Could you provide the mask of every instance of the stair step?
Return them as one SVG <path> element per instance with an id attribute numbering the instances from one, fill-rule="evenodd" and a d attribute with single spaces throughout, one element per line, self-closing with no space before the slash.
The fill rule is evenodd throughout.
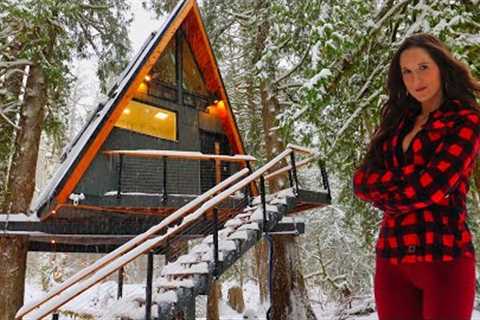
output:
<path id="1" fill-rule="evenodd" d="M 240 230 L 250 230 L 259 231 L 260 229 L 260 227 L 258 223 L 256 222 L 252 222 L 250 223 L 245 224 L 241 226 L 236 230 L 242 231 Z"/>
<path id="2" fill-rule="evenodd" d="M 193 288 L 195 285 L 195 280 L 191 277 L 184 279 L 176 280 L 172 280 L 165 278 L 161 277 L 160 279 L 155 282 L 154 286 L 161 289 L 168 290 L 179 288 Z"/>
<path id="3" fill-rule="evenodd" d="M 183 276 L 199 274 L 206 274 L 210 273 L 208 265 L 206 262 L 198 262 L 200 263 L 193 264 L 187 267 L 180 264 L 173 263 L 165 266 L 161 273 L 162 276 Z"/>
<path id="4" fill-rule="evenodd" d="M 231 240 L 239 240 L 243 241 L 248 240 L 249 237 L 248 230 L 240 230 L 235 232 L 230 235 L 229 235 L 228 239 Z"/>

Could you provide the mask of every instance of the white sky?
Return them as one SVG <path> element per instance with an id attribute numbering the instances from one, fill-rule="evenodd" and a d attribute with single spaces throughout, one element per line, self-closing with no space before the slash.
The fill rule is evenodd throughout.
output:
<path id="1" fill-rule="evenodd" d="M 150 33 L 159 29 L 162 24 L 164 19 L 155 19 L 153 14 L 151 14 L 142 8 L 142 0 L 130 0 L 131 9 L 134 15 L 134 19 L 131 24 L 130 29 L 129 36 L 132 42 L 133 53 L 136 53 L 140 48 L 143 43 Z"/>
<path id="2" fill-rule="evenodd" d="M 134 57 L 144 42 L 149 36 L 151 32 L 159 30 L 163 23 L 164 18 L 155 19 L 154 15 L 143 9 L 141 0 L 129 0 L 134 18 L 130 26 L 129 32 L 129 36 L 132 46 L 131 56 Z M 78 102 L 77 109 L 80 115 L 85 117 L 88 111 L 94 108 L 97 102 L 95 100 L 99 91 L 99 82 L 96 73 L 96 69 L 97 67 L 95 59 L 76 60 L 76 69 L 75 74 L 80 78 L 82 82 L 88 83 L 88 94 L 85 94 Z"/>

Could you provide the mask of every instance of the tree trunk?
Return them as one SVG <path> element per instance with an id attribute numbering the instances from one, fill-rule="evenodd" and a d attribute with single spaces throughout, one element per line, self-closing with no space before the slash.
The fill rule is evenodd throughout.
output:
<path id="1" fill-rule="evenodd" d="M 316 319 L 315 315 L 312 310 L 306 289 L 300 263 L 300 257 L 298 251 L 298 247 L 294 236 L 282 236 L 273 236 L 274 242 L 273 284 L 272 311 L 272 319 L 279 320 L 293 320 Z"/>
<path id="2" fill-rule="evenodd" d="M 241 287 L 236 286 L 232 287 L 228 290 L 228 303 L 231 308 L 239 313 L 243 313 L 245 309 L 245 305 L 243 295 L 243 291 Z"/>
<path id="3" fill-rule="evenodd" d="M 2 268 L 0 275 L 0 320 L 10 320 L 14 319 L 16 312 L 23 304 L 25 275 L 28 246 L 28 239 L 25 237 L 10 237 L 0 236 L 0 265 Z"/>
<path id="4" fill-rule="evenodd" d="M 17 132 L 15 143 L 15 148 L 13 158 L 10 167 L 7 185 L 7 192 L 3 207 L 3 211 L 16 213 L 27 212 L 35 190 L 35 176 L 39 145 L 44 118 L 44 110 L 47 100 L 47 92 L 45 80 L 43 72 L 39 66 L 31 65 L 25 98 L 20 116 L 19 126 L 20 128 Z"/>
<path id="5" fill-rule="evenodd" d="M 207 306 L 207 319 L 210 320 L 219 320 L 219 302 L 221 298 L 221 283 L 217 280 L 212 280 L 212 282 L 210 286 L 209 285 L 209 290 Z"/>
<path id="6" fill-rule="evenodd" d="M 294 236 L 283 236 L 273 236 L 273 291 L 271 299 L 272 310 L 272 319 L 279 320 L 291 320 L 316 319 L 311 307 L 302 273 L 298 246 Z M 272 88 L 262 85 L 261 88 L 263 124 L 267 158 L 270 160 L 284 149 L 284 143 L 277 131 L 271 131 L 276 126 L 275 115 L 280 112 L 280 104 Z M 282 189 L 286 184 L 286 174 L 272 178 L 269 182 L 269 188 L 270 192 L 276 192 Z M 267 254 L 263 259 L 267 262 Z M 286 165 L 285 160 L 280 166 Z"/>
<path id="7" fill-rule="evenodd" d="M 255 262 L 255 274 L 258 282 L 259 290 L 259 297 L 262 304 L 267 300 L 269 294 L 268 291 L 268 244 L 266 240 L 262 240 L 256 244 L 254 252 Z"/>
<path id="8" fill-rule="evenodd" d="M 27 84 L 25 97 L 18 124 L 20 128 L 16 133 L 14 154 L 10 166 L 3 210 L 5 212 L 27 212 L 35 190 L 35 173 L 40 139 L 44 117 L 44 110 L 47 100 L 47 92 L 44 74 L 40 67 L 32 64 Z M 0 263 L 4 271 L 0 277 L 0 299 L 3 305 L 0 309 L 0 320 L 12 320 L 16 312 L 23 304 L 25 273 L 28 248 L 28 237 L 0 237 Z"/>

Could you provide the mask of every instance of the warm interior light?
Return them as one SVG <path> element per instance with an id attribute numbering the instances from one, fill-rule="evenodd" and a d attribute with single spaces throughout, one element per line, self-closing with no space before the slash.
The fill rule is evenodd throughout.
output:
<path id="1" fill-rule="evenodd" d="M 143 82 L 139 85 L 138 90 L 138 92 L 143 93 L 147 93 L 148 91 L 148 87 L 146 83 L 144 82 Z"/>
<path id="2" fill-rule="evenodd" d="M 168 118 L 168 114 L 167 114 L 163 112 L 157 112 L 154 117 L 157 119 L 164 120 L 166 120 Z"/>
<path id="3" fill-rule="evenodd" d="M 225 111 L 225 106 L 223 100 L 221 100 L 216 103 L 216 104 L 219 109 L 223 111 L 224 109 Z"/>
<path id="4" fill-rule="evenodd" d="M 152 81 L 151 80 L 151 76 L 150 75 L 146 75 L 144 79 L 146 82 Z"/>
<path id="5" fill-rule="evenodd" d="M 127 130 L 173 141 L 177 139 L 176 134 L 177 122 L 176 113 L 160 107 L 146 104 L 135 100 L 131 100 L 121 113 L 120 117 L 115 124 L 115 126 Z M 129 108 L 129 113 L 122 112 Z"/>
<path id="6" fill-rule="evenodd" d="M 128 115 L 131 113 L 130 109 L 129 108 L 125 108 L 123 111 L 123 114 Z"/>
<path id="7" fill-rule="evenodd" d="M 51 240 L 51 243 L 54 244 L 57 242 L 55 240 Z"/>

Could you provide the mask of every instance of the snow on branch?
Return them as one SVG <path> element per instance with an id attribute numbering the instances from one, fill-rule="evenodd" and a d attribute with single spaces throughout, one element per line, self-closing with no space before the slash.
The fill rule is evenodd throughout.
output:
<path id="1" fill-rule="evenodd" d="M 379 19 L 375 24 L 368 29 L 364 37 L 360 41 L 355 52 L 349 52 L 339 59 L 340 63 L 334 63 L 342 66 L 336 70 L 336 73 L 331 82 L 327 92 L 331 92 L 335 90 L 336 85 L 339 81 L 345 74 L 345 70 L 349 69 L 354 62 L 355 58 L 363 57 L 361 53 L 367 48 L 368 41 L 372 38 L 374 34 L 378 33 L 381 28 L 383 24 L 387 23 L 389 18 L 395 15 L 406 5 L 413 0 L 404 0 L 399 2 L 393 6 L 387 11 L 385 8 L 386 6 L 392 4 L 388 1 L 381 11 L 382 12 L 386 11 L 386 13 L 382 16 Z"/>
<path id="2" fill-rule="evenodd" d="M 287 78 L 292 74 L 304 63 L 306 59 L 309 55 L 312 45 L 310 42 L 307 48 L 306 48 L 304 53 L 301 59 L 298 64 L 296 64 L 293 68 L 282 75 L 278 78 L 273 81 L 274 84 L 277 84 Z"/>
<path id="3" fill-rule="evenodd" d="M 7 123 L 11 125 L 16 129 L 20 129 L 20 127 L 13 122 L 6 114 L 7 113 L 15 110 L 16 108 L 20 103 L 17 101 L 2 105 L 0 105 L 0 117 L 4 119 Z"/>
<path id="4" fill-rule="evenodd" d="M 20 60 L 8 61 L 0 61 L 0 68 L 5 68 L 5 69 L 17 67 L 24 67 L 28 65 L 32 65 L 32 62 L 26 59 L 18 59 Z"/>
<path id="5" fill-rule="evenodd" d="M 378 89 L 368 97 L 368 99 L 357 108 L 351 116 L 347 119 L 342 127 L 337 133 L 335 136 L 335 141 L 331 144 L 330 149 L 327 153 L 327 157 L 333 152 L 336 144 L 339 139 L 350 125 L 355 118 L 361 113 L 366 106 L 367 106 L 376 98 L 382 93 L 383 89 Z"/>

